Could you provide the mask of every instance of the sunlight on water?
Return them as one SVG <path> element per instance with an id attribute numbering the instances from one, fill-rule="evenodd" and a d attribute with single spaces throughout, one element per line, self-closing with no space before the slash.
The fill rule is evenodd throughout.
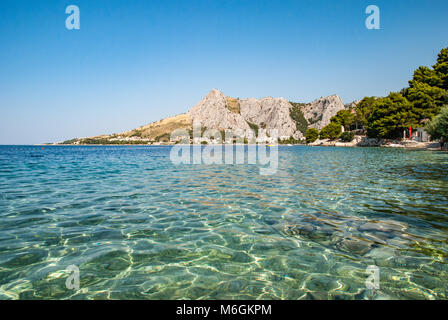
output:
<path id="1" fill-rule="evenodd" d="M 448 299 L 448 153 L 366 148 L 279 147 L 279 170 L 274 176 L 261 176 L 256 165 L 172 165 L 169 159 L 170 147 L 0 147 L 0 299 L 36 299 L 40 298 L 77 299 L 380 299 Z M 375 292 L 366 288 L 366 268 L 370 265 L 378 266 L 380 271 L 380 289 Z M 80 290 L 68 290 L 65 285 L 68 265 L 79 266 Z"/>

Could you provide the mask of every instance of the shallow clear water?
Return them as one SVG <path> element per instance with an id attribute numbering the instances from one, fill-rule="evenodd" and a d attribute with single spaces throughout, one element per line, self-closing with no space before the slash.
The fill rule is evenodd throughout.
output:
<path id="1" fill-rule="evenodd" d="M 448 153 L 372 148 L 279 147 L 279 171 L 274 176 L 261 176 L 256 165 L 172 165 L 169 159 L 170 147 L 0 147 L 0 299 L 70 298 L 75 299 L 387 299 L 448 299 Z M 80 290 L 68 290 L 65 284 L 68 265 L 77 265 L 80 271 Z M 380 271 L 380 290 L 366 289 L 366 268 L 370 265 L 378 266 Z"/>

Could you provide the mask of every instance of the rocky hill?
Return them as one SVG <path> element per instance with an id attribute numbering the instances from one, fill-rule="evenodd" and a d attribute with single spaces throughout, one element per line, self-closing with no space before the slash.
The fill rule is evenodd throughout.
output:
<path id="1" fill-rule="evenodd" d="M 64 142 L 64 144 L 116 144 L 139 143 L 146 144 L 168 142 L 172 131 L 179 128 L 191 130 L 194 123 L 200 123 L 203 128 L 223 130 L 228 129 L 241 129 L 245 130 L 252 129 L 256 131 L 260 129 L 278 129 L 279 137 L 284 139 L 292 137 L 297 140 L 303 139 L 306 128 L 310 127 L 320 129 L 329 124 L 331 117 L 345 108 L 341 99 L 336 95 L 321 98 L 310 103 L 296 103 L 290 102 L 283 98 L 266 97 L 261 99 L 252 98 L 244 99 L 238 99 L 226 96 L 218 90 L 212 89 L 203 99 L 190 109 L 187 113 L 164 119 L 120 134 L 106 135 L 88 138 L 79 138 Z"/>
<path id="2" fill-rule="evenodd" d="M 328 97 L 323 97 L 312 102 L 312 103 L 305 105 L 302 109 L 302 111 L 309 124 L 309 127 L 318 129 L 318 131 L 330 123 L 330 119 L 339 111 L 345 109 L 345 107 L 340 97 L 336 95 L 333 95 Z"/>

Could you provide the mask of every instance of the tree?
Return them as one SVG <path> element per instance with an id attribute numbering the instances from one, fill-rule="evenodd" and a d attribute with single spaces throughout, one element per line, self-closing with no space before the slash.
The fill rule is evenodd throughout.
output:
<path id="1" fill-rule="evenodd" d="M 358 126 L 365 127 L 367 124 L 367 120 L 371 113 L 373 109 L 373 104 L 377 98 L 373 97 L 365 97 L 359 102 L 358 103 L 355 108 L 355 121 L 357 125 Z"/>
<path id="2" fill-rule="evenodd" d="M 306 141 L 307 143 L 311 143 L 317 140 L 319 136 L 319 132 L 318 130 L 314 128 L 311 128 L 306 131 Z"/>
<path id="3" fill-rule="evenodd" d="M 329 139 L 333 140 L 338 138 L 341 134 L 342 132 L 341 128 L 341 124 L 333 121 L 322 129 L 320 133 L 320 137 L 324 139 Z"/>
<path id="4" fill-rule="evenodd" d="M 354 138 L 354 132 L 353 132 L 346 131 L 341 134 L 340 139 L 345 142 L 351 142 Z"/>
<path id="5" fill-rule="evenodd" d="M 448 141 L 448 106 L 445 106 L 441 111 L 439 115 L 435 116 L 425 127 L 425 129 L 431 136 L 431 140 L 441 139 L 443 141 Z"/>
<path id="6" fill-rule="evenodd" d="M 343 126 L 345 130 L 350 130 L 351 125 L 353 125 L 355 121 L 355 115 L 350 112 L 351 111 L 345 110 L 341 110 L 337 112 L 338 113 L 329 120 L 332 122 L 336 122 Z"/>
<path id="7" fill-rule="evenodd" d="M 429 67 L 421 66 L 419 68 L 414 71 L 413 79 L 409 81 L 409 85 L 412 89 L 416 84 L 420 83 L 424 83 L 429 85 L 430 86 L 442 87 L 443 83 L 443 82 L 439 75 L 434 69 L 430 69 Z"/>
<path id="8" fill-rule="evenodd" d="M 304 116 L 303 112 L 301 111 L 301 107 L 305 105 L 305 104 L 291 102 L 289 103 L 293 106 L 290 110 L 290 116 L 296 124 L 296 129 L 300 131 L 302 134 L 306 134 L 306 133 L 308 126 L 308 122 Z"/>
<path id="9" fill-rule="evenodd" d="M 422 119 L 429 119 L 439 113 L 442 105 L 448 103 L 448 91 L 443 89 L 436 86 L 432 86 L 427 83 L 421 82 L 415 82 L 412 87 L 407 90 L 406 96 L 409 101 L 412 102 L 412 111 L 418 124 Z"/>
<path id="10" fill-rule="evenodd" d="M 375 138 L 389 138 L 393 139 L 402 137 L 403 130 L 411 125 L 416 121 L 414 116 L 411 111 L 411 103 L 399 93 L 390 93 L 388 97 L 376 99 L 372 106 L 373 110 L 367 121 L 367 136 Z"/>
<path id="11" fill-rule="evenodd" d="M 441 50 L 441 51 L 438 55 L 437 63 L 433 66 L 434 70 L 435 70 L 442 81 L 442 83 L 441 87 L 446 90 L 448 90 L 448 48 L 445 48 Z"/>
<path id="12" fill-rule="evenodd" d="M 418 120 L 419 121 L 426 119 L 431 118 L 440 112 L 440 108 L 445 104 L 448 103 L 448 77 L 448 48 L 446 48 L 441 50 L 438 56 L 437 63 L 432 68 L 420 66 L 414 73 L 413 78 L 409 83 L 410 88 L 405 91 L 405 96 L 413 105 L 412 111 Z"/>

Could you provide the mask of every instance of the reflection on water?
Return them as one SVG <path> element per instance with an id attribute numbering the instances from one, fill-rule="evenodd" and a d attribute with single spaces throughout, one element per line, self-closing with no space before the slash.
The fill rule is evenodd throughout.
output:
<path id="1" fill-rule="evenodd" d="M 261 176 L 256 165 L 172 165 L 169 159 L 169 147 L 39 147 L 0 147 L 0 299 L 70 298 L 115 299 L 389 299 L 446 299 L 448 295 L 448 174 L 448 153 L 368 148 L 314 148 L 297 146 L 279 148 L 279 169 L 275 176 Z M 366 269 L 370 264 L 380 267 L 380 291 L 366 290 Z M 68 290 L 65 285 L 69 264 L 80 268 L 80 290 Z"/>

